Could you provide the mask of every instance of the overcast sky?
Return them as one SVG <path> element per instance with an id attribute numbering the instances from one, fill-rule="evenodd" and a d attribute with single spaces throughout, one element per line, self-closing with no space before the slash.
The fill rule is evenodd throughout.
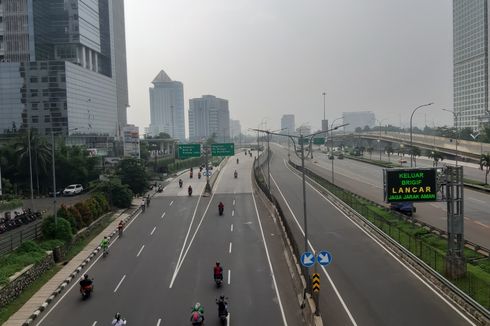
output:
<path id="1" fill-rule="evenodd" d="M 412 108 L 431 101 L 435 103 L 431 108 L 418 110 L 413 120 L 417 126 L 452 124 L 451 114 L 440 110 L 452 108 L 452 1 L 446 0 L 179 0 L 125 0 L 130 108 L 128 112 L 128 122 L 138 125 L 142 130 L 150 123 L 149 88 L 154 77 L 162 68 L 174 80 L 183 81 L 187 121 L 188 100 L 208 93 L 228 100 L 231 118 L 240 120 L 244 129 L 257 126 L 262 121 L 267 121 L 267 128 L 279 128 L 282 114 L 291 113 L 296 114 L 296 124 L 308 123 L 315 129 L 320 128 L 320 121 L 323 117 L 323 99 L 322 92 L 326 91 L 326 117 L 331 121 L 347 111 L 369 110 L 375 112 L 377 118 L 393 124 L 407 126 Z"/>

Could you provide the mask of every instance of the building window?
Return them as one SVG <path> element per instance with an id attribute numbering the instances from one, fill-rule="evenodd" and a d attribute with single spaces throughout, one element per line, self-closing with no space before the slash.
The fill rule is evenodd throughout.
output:
<path id="1" fill-rule="evenodd" d="M 49 115 L 45 115 L 44 118 L 44 122 L 48 123 L 51 122 L 50 116 Z"/>
<path id="2" fill-rule="evenodd" d="M 39 121 L 39 117 L 37 116 L 32 116 L 31 119 L 32 119 L 32 123 L 38 123 Z"/>
<path id="3" fill-rule="evenodd" d="M 31 106 L 32 110 L 38 110 L 38 103 L 37 102 L 33 102 L 32 104 L 31 102 Z"/>
<path id="4" fill-rule="evenodd" d="M 48 77 L 42 77 L 41 81 L 44 83 L 47 83 L 48 81 Z"/>
<path id="5" fill-rule="evenodd" d="M 38 90 L 36 89 L 32 89 L 31 92 L 31 97 L 37 97 L 38 95 Z"/>
<path id="6" fill-rule="evenodd" d="M 38 83 L 38 78 L 36 77 L 31 77 L 30 80 L 31 83 Z"/>

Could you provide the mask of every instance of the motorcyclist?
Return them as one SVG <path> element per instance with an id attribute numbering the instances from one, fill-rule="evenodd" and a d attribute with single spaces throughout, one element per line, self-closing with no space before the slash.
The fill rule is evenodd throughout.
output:
<path id="1" fill-rule="evenodd" d="M 216 304 L 218 305 L 218 314 L 219 316 L 223 315 L 227 316 L 228 314 L 228 312 L 227 307 L 228 309 L 228 304 L 224 296 L 222 294 L 219 299 L 216 300 Z"/>
<path id="2" fill-rule="evenodd" d="M 104 253 L 108 251 L 108 249 L 109 241 L 107 236 L 104 236 L 104 237 L 101 242 L 100 244 L 101 248 L 102 249 Z"/>
<path id="3" fill-rule="evenodd" d="M 204 314 L 204 309 L 202 305 L 198 302 L 196 302 L 196 303 L 192 308 L 192 312 L 197 312 L 201 314 Z"/>
<path id="4" fill-rule="evenodd" d="M 239 164 L 239 158 L 237 158 L 236 161 L 237 164 Z"/>
<path id="5" fill-rule="evenodd" d="M 86 273 L 82 279 L 81 279 L 79 283 L 80 285 L 80 290 L 82 293 L 86 291 L 87 290 L 91 290 L 93 282 L 89 277 L 88 273 L 87 275 Z"/>
<path id="6" fill-rule="evenodd" d="M 183 183 L 182 179 L 179 179 L 179 187 L 182 188 L 183 184 Z"/>
<path id="7" fill-rule="evenodd" d="M 189 196 L 193 195 L 192 194 L 192 186 L 190 185 L 189 184 L 188 191 Z"/>
<path id="8" fill-rule="evenodd" d="M 122 317 L 120 313 L 116 313 L 112 322 L 112 325 L 115 326 L 121 326 L 126 325 L 126 320 L 123 318 Z"/>
<path id="9" fill-rule="evenodd" d="M 219 213 L 222 214 L 224 210 L 224 204 L 220 201 L 218 205 Z"/>
<path id="10" fill-rule="evenodd" d="M 213 269 L 214 278 L 215 280 L 220 279 L 218 280 L 223 280 L 223 269 L 220 265 L 220 262 L 216 262 L 216 263 Z"/>
<path id="11" fill-rule="evenodd" d="M 198 177 L 200 180 L 201 176 L 201 172 L 198 172 Z"/>
<path id="12" fill-rule="evenodd" d="M 149 208 L 150 204 L 151 198 L 149 193 L 146 197 L 146 204 Z"/>
<path id="13" fill-rule="evenodd" d="M 145 198 L 142 198 L 141 205 L 140 203 L 142 211 L 143 212 L 144 212 L 146 207 Z"/>
<path id="14" fill-rule="evenodd" d="M 117 228 L 118 228 L 119 236 L 122 236 L 123 231 L 124 227 L 124 222 L 125 221 L 121 220 L 118 225 Z"/>
<path id="15" fill-rule="evenodd" d="M 193 325 L 202 325 L 204 321 L 204 310 L 202 305 L 198 302 L 192 307 L 191 317 L 190 319 Z"/>
<path id="16" fill-rule="evenodd" d="M 234 172 L 234 177 L 237 178 L 238 174 L 236 170 Z"/>

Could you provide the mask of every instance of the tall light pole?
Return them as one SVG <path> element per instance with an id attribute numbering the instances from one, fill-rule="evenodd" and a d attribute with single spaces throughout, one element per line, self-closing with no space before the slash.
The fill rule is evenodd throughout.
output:
<path id="1" fill-rule="evenodd" d="M 382 160 L 381 156 L 381 137 L 382 129 L 381 131 L 382 123 L 382 122 L 388 120 L 386 119 L 378 120 L 377 118 L 376 120 L 379 124 L 379 129 L 378 146 L 379 154 L 379 158 L 380 162 Z"/>
<path id="2" fill-rule="evenodd" d="M 337 129 L 338 129 L 338 127 L 334 129 L 333 126 L 335 122 L 341 119 L 343 119 L 343 117 L 339 117 L 339 118 L 334 119 L 331 124 L 330 130 L 331 146 L 331 153 L 329 156 L 330 159 L 331 157 L 331 180 L 333 185 L 334 183 L 334 153 L 333 149 L 334 145 L 333 138 L 333 131 Z"/>
<path id="3" fill-rule="evenodd" d="M 412 131 L 413 133 L 412 126 L 412 122 L 414 113 L 419 109 L 423 107 L 429 106 L 435 103 L 431 102 L 430 103 L 424 104 L 417 107 L 412 111 L 410 119 L 410 152 L 411 150 L 410 157 L 410 166 L 413 167 L 413 138 Z"/>
<path id="4" fill-rule="evenodd" d="M 324 92 L 322 93 L 323 97 L 323 112 L 324 110 L 323 114 L 324 112 L 323 116 L 323 120 L 326 120 L 326 92 Z"/>
<path id="5" fill-rule="evenodd" d="M 461 112 L 456 112 L 453 110 L 445 109 L 441 109 L 444 111 L 452 113 L 454 118 L 457 131 L 457 138 L 455 142 L 456 152 L 455 161 L 455 165 L 458 166 L 458 144 L 460 136 L 460 131 L 459 124 L 460 126 L 460 121 L 459 117 Z"/>

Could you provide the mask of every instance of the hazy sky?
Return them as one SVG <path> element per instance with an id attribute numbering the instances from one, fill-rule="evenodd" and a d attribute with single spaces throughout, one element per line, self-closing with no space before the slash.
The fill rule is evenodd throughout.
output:
<path id="1" fill-rule="evenodd" d="M 268 128 L 279 128 L 282 114 L 291 113 L 296 114 L 296 124 L 308 123 L 318 130 L 323 114 L 323 99 L 322 92 L 326 91 L 326 117 L 331 121 L 346 111 L 370 110 L 376 113 L 376 117 L 398 126 L 401 120 L 406 127 L 413 107 L 429 102 L 435 103 L 431 108 L 418 110 L 414 118 L 415 125 L 452 124 L 452 116 L 441 108 L 452 108 L 452 1 L 445 0 L 254 0 L 126 0 L 126 27 L 130 107 L 127 121 L 142 128 L 149 125 L 149 88 L 154 77 L 163 68 L 173 80 L 183 81 L 187 121 L 188 99 L 208 93 L 229 100 L 230 116 L 241 121 L 242 129 L 253 127 L 266 120 Z"/>

